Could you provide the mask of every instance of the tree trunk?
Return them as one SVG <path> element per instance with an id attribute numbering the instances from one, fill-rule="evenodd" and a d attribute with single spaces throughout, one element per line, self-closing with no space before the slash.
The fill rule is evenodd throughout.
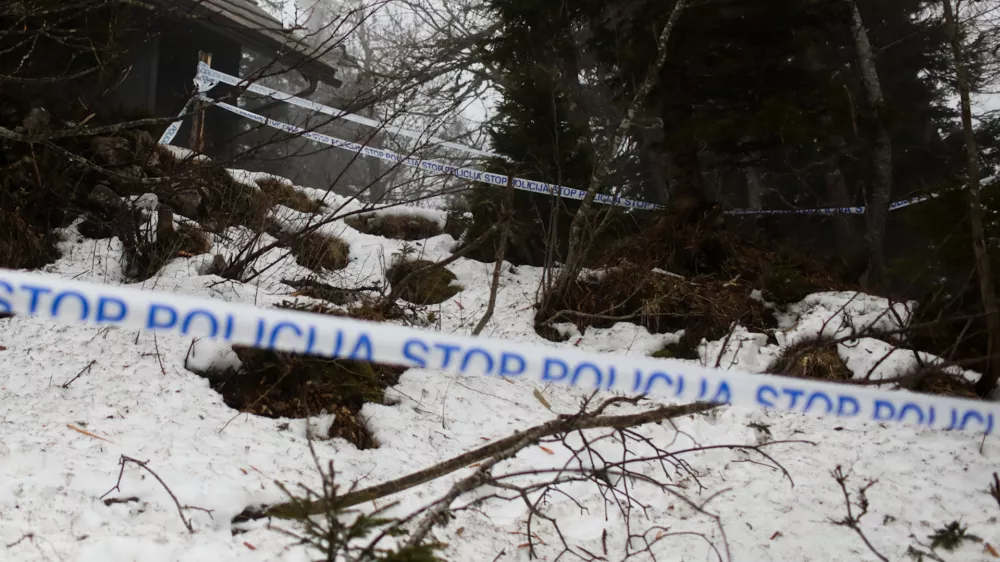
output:
<path id="1" fill-rule="evenodd" d="M 640 107 L 644 103 L 654 83 L 659 77 L 667 57 L 667 47 L 671 33 L 685 8 L 687 0 L 677 0 L 672 12 L 657 41 L 657 57 L 653 66 L 636 92 L 636 96 L 627 110 L 604 154 L 596 159 L 595 165 L 588 184 L 588 190 L 570 224 L 567 257 L 562 267 L 551 286 L 543 293 L 536 318 L 536 323 L 546 323 L 553 312 L 581 271 L 589 248 L 589 243 L 599 234 L 590 229 L 596 228 L 597 224 L 593 209 L 595 198 L 607 174 L 615 153 L 625 140 L 626 136 L 633 126 Z M 586 107 L 582 100 L 578 100 L 577 107 Z"/>
<path id="2" fill-rule="evenodd" d="M 951 0 L 942 0 L 946 22 L 946 30 L 952 49 L 961 103 L 963 134 L 967 160 L 967 188 L 970 211 L 970 223 L 974 254 L 979 283 L 980 295 L 986 314 L 988 333 L 988 354 L 986 367 L 982 377 L 976 385 L 976 393 L 982 397 L 987 397 L 995 390 L 1000 379 L 1000 370 L 994 365 L 993 356 L 1000 347 L 1000 311 L 998 311 L 990 261 L 988 256 L 983 223 L 983 213 L 980 195 L 980 175 L 977 146 L 974 134 L 971 111 L 970 88 L 958 26 Z"/>
<path id="3" fill-rule="evenodd" d="M 638 154 L 642 168 L 647 172 L 647 176 L 650 183 L 647 193 L 653 195 L 650 200 L 660 204 L 667 204 L 669 200 L 669 187 L 667 177 L 667 166 L 664 154 L 653 147 L 662 146 L 662 140 L 652 138 L 656 136 L 662 137 L 662 131 L 654 131 L 642 130 L 637 133 L 638 145 Z"/>
<path id="4" fill-rule="evenodd" d="M 746 166 L 745 172 L 748 200 L 748 209 L 758 211 L 762 210 L 762 187 L 758 170 L 755 166 Z"/>
<path id="5" fill-rule="evenodd" d="M 885 104 L 870 42 L 857 5 L 856 0 L 849 0 L 852 12 L 852 31 L 855 42 L 855 52 L 868 104 L 874 114 L 873 163 L 874 171 L 871 190 L 867 198 L 866 218 L 870 251 L 868 270 L 865 275 L 866 289 L 883 290 L 888 286 L 884 243 L 892 184 L 892 154 L 891 141 L 886 125 Z"/>
<path id="6" fill-rule="evenodd" d="M 708 200 L 699 157 L 699 146 L 689 124 L 692 114 L 692 100 L 687 86 L 685 62 L 682 57 L 660 72 L 660 82 L 665 84 L 664 100 L 662 107 L 661 118 L 663 122 L 665 143 L 661 150 L 665 154 L 667 178 L 669 193 L 668 207 L 671 212 L 684 220 L 694 213 L 705 208 Z"/>
<path id="7" fill-rule="evenodd" d="M 861 236 L 854 223 L 853 215 L 841 214 L 833 217 L 834 223 L 834 244 L 835 256 L 844 267 L 844 273 L 853 282 L 862 276 L 869 260 L 868 251 L 860 240 Z M 831 161 L 825 175 L 826 199 L 830 206 L 839 208 L 852 206 L 852 200 L 837 157 Z"/>

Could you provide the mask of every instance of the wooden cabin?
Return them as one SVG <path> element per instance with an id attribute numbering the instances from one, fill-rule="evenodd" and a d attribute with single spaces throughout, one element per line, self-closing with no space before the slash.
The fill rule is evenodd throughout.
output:
<path id="1" fill-rule="evenodd" d="M 212 67 L 230 75 L 239 76 L 243 55 L 249 51 L 272 60 L 283 69 L 293 69 L 310 82 L 312 91 L 321 82 L 338 88 L 342 85 L 337 68 L 347 60 L 343 52 L 328 45 L 316 45 L 293 35 L 277 20 L 257 6 L 253 0 L 152 0 L 151 4 L 158 7 L 150 16 L 149 28 L 157 30 L 156 34 L 145 39 L 130 50 L 131 71 L 115 92 L 116 102 L 131 111 L 159 116 L 178 114 L 194 90 L 193 82 L 200 52 L 210 53 Z M 205 113 L 205 152 L 211 156 L 225 155 L 227 139 L 231 139 L 241 118 L 223 110 L 212 108 Z M 188 147 L 191 125 L 188 119 L 172 144 Z M 213 89 L 213 96 L 225 92 L 226 85 Z M 299 92 L 300 97 L 308 97 L 311 91 Z"/>

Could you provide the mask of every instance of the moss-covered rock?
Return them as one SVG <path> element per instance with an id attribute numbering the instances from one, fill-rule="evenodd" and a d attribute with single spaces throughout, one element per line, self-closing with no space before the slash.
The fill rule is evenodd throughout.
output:
<path id="1" fill-rule="evenodd" d="M 333 271 L 346 268 L 349 263 L 350 253 L 350 246 L 342 240 L 334 236 L 316 232 L 305 234 L 283 235 L 285 242 L 299 265 L 318 272 L 324 270 Z"/>
<path id="2" fill-rule="evenodd" d="M 456 283 L 457 276 L 445 267 L 431 267 L 434 263 L 426 260 L 399 261 L 387 270 L 387 277 L 392 285 L 394 294 L 403 300 L 416 304 L 425 305 L 442 303 L 456 294 L 464 288 Z"/>
<path id="3" fill-rule="evenodd" d="M 280 204 L 297 211 L 305 213 L 312 214 L 319 212 L 323 207 L 322 203 L 313 199 L 290 184 L 273 178 L 267 178 L 255 181 L 271 204 Z"/>
<path id="4" fill-rule="evenodd" d="M 443 231 L 437 222 L 421 217 L 406 215 L 379 214 L 381 215 L 360 215 L 348 218 L 344 221 L 353 228 L 363 233 L 394 239 L 408 241 L 420 240 L 440 235 Z"/>

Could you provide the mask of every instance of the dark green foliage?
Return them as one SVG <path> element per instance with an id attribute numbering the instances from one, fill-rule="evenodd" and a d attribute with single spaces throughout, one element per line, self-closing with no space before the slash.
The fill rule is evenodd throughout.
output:
<path id="1" fill-rule="evenodd" d="M 616 186 L 631 195 L 664 202 L 663 177 L 676 211 L 689 199 L 720 198 L 730 206 L 746 206 L 745 168 L 754 166 L 766 187 L 765 208 L 863 205 L 871 171 L 869 161 L 873 113 L 866 104 L 855 58 L 848 3 L 824 0 L 757 2 L 746 0 L 715 0 L 690 4 L 672 32 L 664 65 L 647 100 L 641 100 L 629 150 L 613 161 L 600 189 Z M 500 77 L 504 98 L 491 133 L 495 148 L 515 163 L 497 163 L 493 170 L 580 188 L 588 186 L 595 161 L 656 59 L 656 39 L 675 6 L 673 1 L 627 0 L 610 4 L 588 0 L 569 3 L 552 0 L 488 0 L 501 29 L 481 45 Z M 949 79 L 950 60 L 939 21 L 928 16 L 926 0 L 891 0 L 859 4 L 876 54 L 894 149 L 894 199 L 949 186 L 959 169 L 959 147 L 947 137 L 955 130 L 939 79 Z M 863 245 L 863 220 L 766 218 L 757 223 L 771 229 L 774 238 L 793 241 L 814 255 L 839 259 L 852 281 L 857 279 L 868 256 L 857 247 Z M 519 193 L 515 205 L 515 236 L 510 249 L 516 262 L 539 265 L 548 234 L 562 245 L 577 206 L 571 203 L 553 212 L 551 197 Z M 469 196 L 477 233 L 495 223 L 498 196 L 482 189 Z M 828 180 L 834 172 L 844 177 L 844 191 L 834 193 Z M 891 239 L 890 253 L 905 252 L 902 242 Z M 492 248 L 487 245 L 481 258 L 490 259 Z M 583 72 L 586 82 L 574 79 Z"/>
<path id="2" fill-rule="evenodd" d="M 932 549 L 942 548 L 948 551 L 955 551 L 964 541 L 978 542 L 982 542 L 982 539 L 974 535 L 967 533 L 967 527 L 962 525 L 957 521 L 953 521 L 946 526 L 937 530 L 930 536 Z"/>
<path id="3" fill-rule="evenodd" d="M 299 484 L 300 492 L 293 492 L 281 482 L 275 482 L 289 498 L 289 502 L 281 505 L 281 509 L 270 509 L 269 515 L 276 518 L 296 520 L 302 528 L 298 536 L 327 562 L 333 562 L 347 558 L 360 562 L 444 562 L 435 553 L 445 546 L 438 543 L 396 546 L 385 544 L 393 540 L 403 542 L 407 534 L 397 521 L 382 514 L 395 507 L 396 503 L 378 506 L 369 514 L 338 508 L 339 484 L 335 482 L 336 476 L 333 461 L 329 461 L 326 471 L 321 468 L 322 485 L 318 490 Z M 316 504 L 330 506 L 319 516 L 309 516 L 305 514 L 316 513 Z"/>
<path id="4" fill-rule="evenodd" d="M 963 191 L 955 190 L 926 203 L 895 212 L 890 225 L 890 233 L 905 246 L 905 254 L 893 264 L 892 271 L 897 278 L 897 285 L 920 302 L 913 323 L 915 327 L 909 335 L 911 347 L 957 360 L 962 360 L 965 368 L 980 371 L 986 368 L 988 353 L 987 327 L 981 303 L 968 220 L 968 199 Z M 1000 190 L 995 186 L 983 186 L 982 199 L 987 239 L 995 237 L 998 230 L 997 218 L 1000 214 Z M 994 270 L 1000 267 L 1000 249 L 993 246 L 987 248 Z M 995 279 L 996 289 L 1000 291 L 1000 283 Z"/>

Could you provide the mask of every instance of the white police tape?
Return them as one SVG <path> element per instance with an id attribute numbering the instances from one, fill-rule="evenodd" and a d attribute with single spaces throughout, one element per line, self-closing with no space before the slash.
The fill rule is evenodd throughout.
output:
<path id="1" fill-rule="evenodd" d="M 257 84 L 249 83 L 245 80 L 213 69 L 207 64 L 199 61 L 196 78 L 208 79 L 238 87 L 244 87 L 249 91 L 310 110 L 319 112 L 333 117 L 376 128 L 384 129 L 390 132 L 426 143 L 436 144 L 441 146 L 487 158 L 494 157 L 503 157 L 497 154 L 452 142 L 422 133 L 386 124 L 369 118 L 354 114 Z"/>
<path id="2" fill-rule="evenodd" d="M 533 380 L 543 384 L 562 384 L 590 391 L 605 390 L 656 396 L 679 402 L 701 401 L 881 422 L 893 422 L 930 428 L 993 433 L 1000 403 L 986 402 L 801 379 L 712 369 L 676 360 L 626 357 L 503 340 L 471 337 L 283 309 L 262 309 L 247 305 L 130 288 L 92 284 L 46 275 L 0 270 L 0 313 L 31 316 L 72 325 L 113 326 L 219 340 L 230 344 L 473 375 Z"/>
<path id="3" fill-rule="evenodd" d="M 399 135 L 484 157 L 504 158 L 498 154 L 455 143 L 436 137 L 379 122 L 373 119 L 354 114 L 244 80 L 211 68 L 206 62 L 199 62 L 194 80 L 199 93 L 203 94 L 219 83 L 223 83 L 244 88 L 248 91 L 327 115 L 372 127 L 381 128 Z M 468 168 L 461 168 L 438 162 L 407 158 L 388 150 L 365 147 L 349 141 L 315 133 L 311 138 L 308 132 L 304 135 L 315 141 L 351 150 L 366 156 L 378 157 L 431 171 L 449 173 L 460 172 L 462 178 L 496 186 L 506 186 L 506 176 L 499 176 Z M 741 216 L 812 215 L 866 214 L 864 206 L 787 210 L 767 210 L 737 209 L 725 211 L 726 215 Z M 563 197 L 582 200 L 586 191 L 530 180 L 514 178 L 514 188 L 537 193 L 559 194 Z M 663 205 L 638 200 L 599 194 L 596 199 L 600 203 L 642 210 L 653 210 L 664 209 Z M 218 106 L 269 126 L 300 134 L 303 130 L 221 102 L 215 102 Z M 889 211 L 893 211 L 926 201 L 938 195 L 934 194 L 927 196 L 919 196 L 894 202 L 889 205 Z M 160 140 L 161 144 L 170 144 L 180 127 L 180 120 L 169 127 Z"/>
<path id="4" fill-rule="evenodd" d="M 171 123 L 161 136 L 158 143 L 162 145 L 168 145 L 173 141 L 180 129 L 183 123 L 183 119 L 177 119 Z M 190 104 L 189 100 L 178 115 L 180 116 L 186 113 Z"/>
<path id="5" fill-rule="evenodd" d="M 508 176 L 490 173 L 475 169 L 455 166 L 436 161 L 404 156 L 391 150 L 377 148 L 312 131 L 271 119 L 224 102 L 215 101 L 215 106 L 259 123 L 324 144 L 376 158 L 432 172 L 452 175 L 470 181 L 502 187 L 507 185 Z M 569 199 L 582 200 L 586 195 L 586 190 L 579 190 L 521 178 L 512 178 L 514 189 L 560 196 Z M 598 193 L 594 200 L 599 203 L 635 209 L 657 209 L 662 207 L 656 204 Z"/>
<path id="6" fill-rule="evenodd" d="M 200 62 L 199 70 L 194 79 L 197 96 L 202 96 L 219 83 L 209 76 L 203 75 L 200 71 L 201 65 L 208 66 Z M 176 136 L 180 129 L 184 120 L 180 118 L 171 123 L 161 136 L 158 143 L 164 145 L 170 144 Z M 191 97 L 185 104 L 178 116 L 182 116 L 187 112 L 195 97 Z"/>
<path id="7" fill-rule="evenodd" d="M 467 180 L 501 187 L 506 186 L 507 176 L 489 173 L 471 168 L 459 167 L 435 161 L 403 156 L 391 150 L 375 148 L 305 129 L 275 120 L 223 102 L 215 101 L 216 106 L 262 124 L 321 143 L 348 150 L 369 156 L 433 172 L 450 174 Z M 748 209 L 728 210 L 725 214 L 741 216 L 748 215 L 806 215 L 865 214 L 865 207 L 849 207 L 789 210 L 752 210 Z M 583 200 L 586 191 L 515 177 L 513 181 L 515 189 L 553 195 L 559 194 L 565 198 Z M 641 210 L 655 210 L 665 208 L 661 205 L 639 200 L 602 194 L 598 194 L 594 200 L 600 203 Z M 889 208 L 891 212 L 938 196 L 934 194 L 929 196 L 920 196 L 891 203 Z"/>

